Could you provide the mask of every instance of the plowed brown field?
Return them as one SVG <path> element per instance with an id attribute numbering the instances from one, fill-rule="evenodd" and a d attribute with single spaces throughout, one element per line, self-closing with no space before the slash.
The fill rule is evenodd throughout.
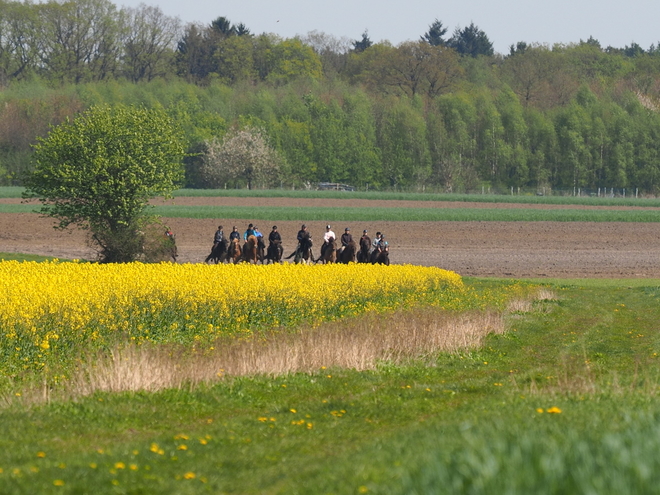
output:
<path id="1" fill-rule="evenodd" d="M 339 236 L 347 226 L 357 239 L 365 227 L 371 236 L 378 230 L 384 232 L 391 245 L 391 263 L 407 263 L 440 267 L 455 271 L 462 275 L 524 278 L 556 277 L 565 278 L 660 278 L 660 223 L 522 222 L 353 222 L 333 224 L 333 229 Z M 95 252 L 87 246 L 85 233 L 76 230 L 62 232 L 52 229 L 53 221 L 34 214 L 0 214 L 0 252 L 17 252 L 67 258 L 94 259 Z M 201 263 L 210 250 L 214 232 L 218 224 L 223 224 L 227 235 L 234 224 L 244 232 L 248 221 L 224 218 L 200 220 L 173 218 L 164 220 L 176 234 L 181 262 Z M 174 203 L 181 205 L 247 205 L 267 208 L 272 206 L 325 207 L 377 207 L 379 202 L 371 200 L 290 199 L 284 198 L 175 198 Z M 500 208 L 566 208 L 566 206 L 402 201 L 387 201 L 387 206 L 395 207 L 440 208 L 459 207 Z M 276 222 L 284 240 L 285 256 L 292 252 L 300 222 Z M 306 222 L 318 246 L 325 227 L 324 222 Z M 257 225 L 266 236 L 274 222 L 258 221 Z"/>

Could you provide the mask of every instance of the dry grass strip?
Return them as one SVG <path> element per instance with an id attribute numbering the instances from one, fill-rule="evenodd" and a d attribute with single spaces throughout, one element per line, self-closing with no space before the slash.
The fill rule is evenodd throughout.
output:
<path id="1" fill-rule="evenodd" d="M 273 333 L 266 337 L 240 341 L 217 342 L 211 350 L 193 353 L 170 346 L 132 346 L 115 350 L 108 356 L 99 356 L 72 381 L 74 395 L 87 395 L 97 391 L 153 391 L 211 382 L 226 376 L 269 375 L 317 371 L 322 367 L 339 367 L 360 370 L 372 369 L 382 360 L 398 362 L 439 352 L 453 352 L 480 346 L 485 336 L 490 333 L 501 333 L 505 330 L 502 315 L 489 312 L 477 312 L 455 315 L 432 309 L 421 309 L 384 316 L 368 315 L 353 319 L 324 324 L 316 328 L 302 328 L 294 333 L 288 332 Z"/>

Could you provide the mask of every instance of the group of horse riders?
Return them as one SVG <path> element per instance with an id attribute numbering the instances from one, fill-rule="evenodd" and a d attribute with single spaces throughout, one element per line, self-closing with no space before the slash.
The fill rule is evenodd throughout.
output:
<path id="1" fill-rule="evenodd" d="M 377 232 L 376 237 L 372 242 L 365 228 L 358 244 L 354 242 L 348 226 L 340 238 L 341 246 L 336 249 L 336 237 L 329 224 L 323 237 L 324 242 L 321 248 L 321 255 L 316 261 L 332 262 L 337 261 L 347 262 L 352 261 L 389 264 L 389 246 L 383 233 Z M 268 252 L 264 255 L 265 244 L 263 235 L 256 226 L 250 223 L 243 235 L 244 246 L 240 250 L 240 256 L 246 261 L 268 260 L 275 262 L 281 261 L 283 252 L 282 239 L 277 226 L 273 226 L 268 238 L 269 243 Z M 241 236 L 235 225 L 227 241 L 224 236 L 223 226 L 219 226 L 214 235 L 213 246 L 211 252 L 204 261 L 207 263 L 213 260 L 217 263 L 224 260 L 232 261 L 229 245 L 239 246 Z M 295 256 L 294 262 L 309 261 L 315 261 L 311 252 L 312 242 L 312 237 L 304 223 L 296 236 L 298 243 L 296 249 L 287 259 Z M 233 260 L 235 262 L 239 261 L 239 248 L 236 247 L 236 255 Z M 255 253 L 253 260 L 249 254 L 250 247 Z"/>
<path id="2" fill-rule="evenodd" d="M 359 243 L 361 250 L 355 253 L 357 256 L 361 253 L 369 255 L 363 259 L 358 256 L 358 261 L 371 262 L 377 258 L 378 254 L 389 251 L 389 245 L 384 236 L 381 232 L 376 232 L 376 236 L 373 242 L 368 235 L 368 231 L 364 228 Z M 340 238 L 341 245 L 337 250 L 336 258 L 341 259 L 344 252 L 347 248 L 350 249 L 353 239 L 350 228 L 346 227 Z M 336 235 L 332 230 L 331 225 L 326 225 L 326 231 L 324 234 L 324 243 L 321 247 L 321 259 L 326 259 L 325 255 L 328 248 L 332 246 L 336 239 Z"/>

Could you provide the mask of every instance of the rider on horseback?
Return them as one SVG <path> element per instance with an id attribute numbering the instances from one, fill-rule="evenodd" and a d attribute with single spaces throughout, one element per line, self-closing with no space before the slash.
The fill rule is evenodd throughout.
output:
<path id="1" fill-rule="evenodd" d="M 223 226 L 218 226 L 218 230 L 215 232 L 214 237 L 214 242 L 213 247 L 216 248 L 218 244 L 222 242 L 223 240 L 224 233 L 223 232 Z"/>
<path id="2" fill-rule="evenodd" d="M 223 230 L 223 226 L 218 226 L 218 230 L 215 232 L 214 237 L 213 246 L 211 252 L 207 257 L 205 260 L 205 263 L 208 263 L 209 261 L 213 256 L 218 247 L 223 241 L 223 237 L 224 235 Z"/>
<path id="3" fill-rule="evenodd" d="M 235 239 L 240 239 L 240 235 L 238 231 L 236 226 L 233 226 L 233 229 L 231 233 L 230 232 L 229 240 L 230 242 L 234 240 Z"/>
<path id="4" fill-rule="evenodd" d="M 347 227 L 341 237 L 341 243 L 342 245 L 338 251 L 338 255 L 340 255 L 349 244 L 353 241 L 352 236 L 350 233 L 350 229 Z"/>
<path id="5" fill-rule="evenodd" d="M 282 254 L 283 253 L 282 240 L 280 233 L 278 231 L 277 226 L 273 226 L 271 231 L 268 237 L 269 242 L 268 253 L 268 258 L 274 262 L 281 260 Z"/>
<path id="6" fill-rule="evenodd" d="M 372 245 L 374 249 L 377 249 L 380 243 L 381 237 L 382 236 L 381 232 L 376 232 L 376 235 L 374 240 L 373 241 Z"/>
<path id="7" fill-rule="evenodd" d="M 280 234 L 277 229 L 277 226 L 273 226 L 271 233 L 269 235 L 269 240 L 270 244 L 278 242 L 281 243 L 282 239 Z"/>
<path id="8" fill-rule="evenodd" d="M 324 238 L 324 243 L 321 247 L 321 257 L 323 257 L 326 250 L 331 241 L 329 240 L 334 239 L 332 240 L 336 239 L 335 233 L 331 230 L 331 226 L 327 224 L 326 229 L 326 231 L 323 238 Z"/>
<path id="9" fill-rule="evenodd" d="M 246 241 L 247 241 L 248 237 L 252 235 L 255 235 L 255 233 L 252 222 L 248 226 L 248 227 L 243 236 L 243 240 Z"/>
<path id="10" fill-rule="evenodd" d="M 304 247 L 308 244 L 311 237 L 309 233 L 305 224 L 303 224 L 297 235 L 298 245 L 296 249 L 296 254 L 301 253 Z"/>

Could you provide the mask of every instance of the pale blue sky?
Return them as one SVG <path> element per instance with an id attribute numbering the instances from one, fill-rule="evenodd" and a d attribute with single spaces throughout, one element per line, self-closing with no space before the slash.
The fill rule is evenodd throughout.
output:
<path id="1" fill-rule="evenodd" d="M 508 54 L 508 47 L 518 41 L 548 43 L 572 43 L 592 36 L 600 41 L 602 46 L 624 47 L 634 41 L 646 49 L 653 43 L 657 44 L 660 39 L 658 24 L 660 17 L 660 0 L 632 0 L 624 1 L 602 0 L 510 0 L 506 2 L 494 0 L 435 1 L 431 0 L 327 0 L 323 1 L 297 0 L 239 0 L 229 1 L 207 0 L 162 0 L 154 1 L 132 0 L 112 0 L 119 6 L 158 5 L 166 15 L 179 17 L 185 22 L 200 22 L 206 25 L 219 16 L 225 16 L 235 23 L 243 22 L 255 35 L 264 32 L 274 33 L 286 38 L 316 30 L 342 38 L 359 39 L 366 28 L 372 41 L 388 40 L 395 45 L 405 40 L 417 40 L 437 17 L 449 29 L 448 34 L 473 22 L 486 33 L 498 52 Z"/>

